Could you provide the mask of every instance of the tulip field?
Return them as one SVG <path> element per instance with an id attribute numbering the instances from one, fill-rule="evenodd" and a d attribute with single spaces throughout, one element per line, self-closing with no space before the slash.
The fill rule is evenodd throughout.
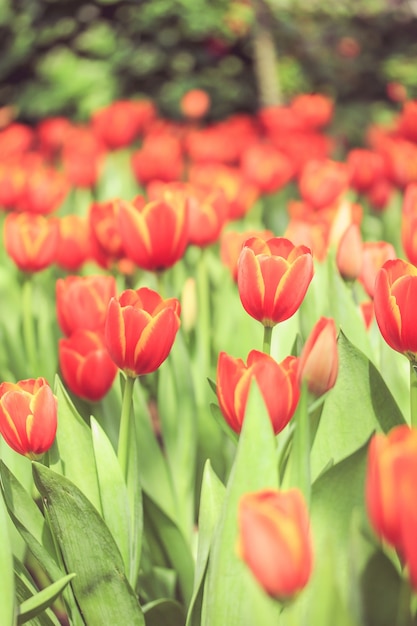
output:
<path id="1" fill-rule="evenodd" d="M 417 626 L 417 100 L 404 100 L 384 125 L 369 118 L 361 147 L 346 147 L 330 127 L 337 105 L 324 94 L 299 94 L 284 105 L 263 106 L 256 114 L 237 113 L 218 121 L 206 121 L 211 99 L 204 90 L 190 90 L 182 100 L 182 121 L 165 120 L 151 99 L 120 100 L 96 110 L 84 124 L 53 116 L 31 125 L 12 119 L 0 129 L 0 201 L 3 238 L 0 269 L 0 572 L 0 626 L 386 626 Z"/>

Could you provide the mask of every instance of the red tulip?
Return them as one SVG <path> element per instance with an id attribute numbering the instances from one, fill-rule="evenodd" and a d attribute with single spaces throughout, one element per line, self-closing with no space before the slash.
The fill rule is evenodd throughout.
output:
<path id="1" fill-rule="evenodd" d="M 416 362 L 417 348 L 417 327 L 415 314 L 417 298 L 417 267 L 402 260 L 397 259 L 387 261 L 378 272 L 375 283 L 374 300 L 375 315 L 381 334 L 390 347 L 406 356 L 413 362 Z"/>
<path id="2" fill-rule="evenodd" d="M 241 169 L 246 179 L 257 186 L 262 193 L 272 193 L 283 187 L 290 181 L 294 174 L 294 168 L 289 158 L 273 146 L 269 144 L 263 144 L 259 142 L 248 147 L 242 155 L 241 160 Z"/>
<path id="3" fill-rule="evenodd" d="M 239 257 L 237 281 L 241 302 L 247 313 L 266 326 L 272 326 L 291 317 L 299 307 L 305 295 L 313 276 L 313 260 L 310 249 L 305 246 L 295 246 L 288 240 L 284 238 L 273 238 L 267 241 L 257 238 L 251 238 L 245 244 Z"/>
<path id="4" fill-rule="evenodd" d="M 142 269 L 153 271 L 161 271 L 174 265 L 184 254 L 188 241 L 188 211 L 185 199 L 173 193 L 160 200 L 149 202 L 138 208 L 132 203 L 121 203 L 119 210 L 119 224 L 121 238 L 126 255 Z"/>
<path id="5" fill-rule="evenodd" d="M 361 273 L 363 261 L 363 243 L 361 234 L 358 224 L 352 223 L 347 228 L 340 239 L 338 246 L 336 257 L 336 263 L 341 276 L 347 281 L 353 281 L 357 279 Z"/>
<path id="6" fill-rule="evenodd" d="M 105 325 L 105 343 L 111 357 L 116 364 L 128 377 L 135 377 L 155 371 L 167 357 L 171 349 L 180 325 L 180 302 L 174 298 L 163 300 L 158 293 L 147 288 L 143 288 L 136 290 L 125 290 L 119 298 L 112 298 L 108 307 Z"/>
<path id="7" fill-rule="evenodd" d="M 56 254 L 56 264 L 68 271 L 77 271 L 85 262 L 91 258 L 91 243 L 89 223 L 85 217 L 80 216 L 73 214 L 69 214 L 59 218 L 59 242 Z"/>
<path id="8" fill-rule="evenodd" d="M 0 386 L 0 433 L 11 448 L 20 454 L 32 459 L 40 458 L 51 446 L 55 437 L 57 426 L 57 400 L 47 382 L 44 378 L 22 380 L 17 383 L 3 382 Z"/>
<path id="9" fill-rule="evenodd" d="M 145 100 L 139 101 L 119 100 L 94 112 L 92 119 L 92 125 L 94 132 L 105 145 L 110 149 L 117 149 L 130 145 L 138 136 L 144 128 L 155 116 L 155 109 L 151 101 Z"/>
<path id="10" fill-rule="evenodd" d="M 269 414 L 273 428 L 276 434 L 283 430 L 293 415 L 299 399 L 299 388 L 297 382 L 297 358 L 290 356 L 278 364 L 272 357 L 262 352 L 254 350 L 249 353 L 246 366 L 242 359 L 232 357 L 221 351 L 219 356 L 217 370 L 217 395 L 221 411 L 226 421 L 235 432 L 240 433 L 244 419 L 247 401 L 251 382 L 255 379 L 259 387 Z"/>
<path id="11" fill-rule="evenodd" d="M 63 379 L 73 393 L 80 397 L 93 402 L 97 401 L 104 397 L 111 387 L 117 372 L 117 368 L 108 353 L 101 334 L 93 331 L 79 329 L 75 331 L 69 338 L 59 339 L 59 361 Z"/>
<path id="12" fill-rule="evenodd" d="M 252 231 L 239 232 L 233 231 L 223 231 L 220 243 L 220 257 L 224 265 L 228 267 L 234 281 L 237 282 L 237 264 L 240 253 L 245 242 L 252 237 L 257 237 L 266 240 L 272 239 L 273 235 L 272 231 L 267 230 L 261 231 L 250 230 Z"/>
<path id="13" fill-rule="evenodd" d="M 249 567 L 262 588 L 271 596 L 283 601 L 292 597 L 306 586 L 312 573 L 313 563 L 313 552 L 308 511 L 301 492 L 296 488 L 287 491 L 267 490 L 246 494 L 240 498 L 238 514 L 239 534 L 239 550 L 241 557 Z"/>
<path id="14" fill-rule="evenodd" d="M 68 336 L 78 329 L 98 331 L 103 330 L 106 316 L 107 307 L 111 298 L 116 295 L 116 283 L 113 276 L 97 275 L 89 276 L 69 276 L 63 279 L 58 279 L 56 283 L 56 301 L 58 322 L 64 334 Z"/>
<path id="15" fill-rule="evenodd" d="M 376 275 L 384 263 L 388 260 L 392 260 L 396 258 L 396 253 L 392 244 L 384 241 L 368 241 L 363 243 L 362 252 L 362 270 L 359 279 L 370 298 L 373 298 L 374 294 L 375 283 Z"/>
<path id="16" fill-rule="evenodd" d="M 303 379 L 307 384 L 308 390 L 314 395 L 318 397 L 330 390 L 335 385 L 338 373 L 338 359 L 336 326 L 334 320 L 330 318 L 321 317 L 313 328 L 304 346 L 299 359 L 298 366 L 298 370 L 299 384 Z"/>
<path id="17" fill-rule="evenodd" d="M 11 213 L 7 215 L 4 224 L 4 240 L 6 251 L 21 271 L 32 272 L 40 271 L 51 265 L 55 260 L 59 237 L 59 228 L 57 219 L 29 213 Z"/>
<path id="18" fill-rule="evenodd" d="M 347 190 L 349 185 L 350 173 L 346 164 L 328 159 L 326 160 L 309 161 L 304 168 L 299 179 L 299 187 L 302 198 L 310 204 L 317 210 L 321 209 L 332 204 Z"/>
<path id="19" fill-rule="evenodd" d="M 403 200 L 402 221 L 402 242 L 405 253 L 409 261 L 415 265 L 417 265 L 417 183 L 413 183 L 408 185 L 405 191 Z"/>

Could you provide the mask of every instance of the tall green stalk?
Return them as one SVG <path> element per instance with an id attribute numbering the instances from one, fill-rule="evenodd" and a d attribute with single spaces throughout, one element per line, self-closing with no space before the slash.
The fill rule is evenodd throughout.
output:
<path id="1" fill-rule="evenodd" d="M 272 334 L 273 328 L 274 327 L 264 326 L 263 347 L 263 352 L 269 355 L 270 355 L 271 351 Z"/>
<path id="2" fill-rule="evenodd" d="M 28 366 L 28 372 L 30 377 L 35 377 L 37 366 L 37 349 L 34 322 L 33 313 L 33 278 L 31 274 L 25 274 L 22 290 L 22 314 L 23 336 L 24 343 Z"/>
<path id="3" fill-rule="evenodd" d="M 410 408 L 411 422 L 411 426 L 417 427 L 417 362 L 411 360 L 410 365 Z"/>
<path id="4" fill-rule="evenodd" d="M 120 424 L 118 446 L 118 460 L 125 480 L 127 480 L 129 457 L 130 435 L 131 428 L 130 428 L 132 408 L 133 387 L 135 382 L 135 378 L 127 376 L 125 382 L 123 393 L 123 397 Z"/>

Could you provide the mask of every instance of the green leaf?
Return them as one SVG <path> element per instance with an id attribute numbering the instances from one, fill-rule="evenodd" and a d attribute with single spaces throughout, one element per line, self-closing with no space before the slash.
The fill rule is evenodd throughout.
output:
<path id="1" fill-rule="evenodd" d="M 211 466 L 210 460 L 207 460 L 204 470 L 201 490 L 200 505 L 198 520 L 198 544 L 195 573 L 193 598 L 191 600 L 188 612 L 186 626 L 200 626 L 201 622 L 201 614 L 203 591 L 203 586 L 207 569 L 212 536 L 220 515 L 225 495 L 225 488 L 223 484 L 216 475 Z"/>
<path id="2" fill-rule="evenodd" d="M 16 559 L 14 559 L 16 595 L 19 606 L 38 592 L 38 588 L 35 583 L 31 575 L 23 564 Z M 54 611 L 51 609 L 46 609 L 30 621 L 30 626 L 60 626 L 60 622 Z M 75 626 L 77 622 L 73 621 L 71 623 Z"/>
<path id="3" fill-rule="evenodd" d="M 318 475 L 323 467 L 333 458 L 335 463 L 347 457 L 364 444 L 375 430 L 387 431 L 399 424 L 404 424 L 405 421 L 393 397 L 375 366 L 368 359 L 365 355 L 348 340 L 341 332 L 338 340 L 339 362 L 339 371 L 336 384 L 327 397 L 325 403 L 312 450 L 311 464 L 313 477 Z"/>
<path id="4" fill-rule="evenodd" d="M 238 535 L 237 517 L 240 498 L 245 493 L 267 488 L 278 488 L 278 477 L 276 463 L 276 441 L 268 413 L 257 385 L 253 384 L 250 392 L 235 461 L 230 476 L 220 518 L 214 533 L 204 591 L 201 626 L 210 626 L 214 624 L 226 624 L 230 626 L 252 626 L 256 624 L 272 624 L 277 623 L 280 610 L 280 605 L 268 597 L 260 587 L 250 571 L 237 555 L 236 546 Z"/>
<path id="5" fill-rule="evenodd" d="M 52 605 L 54 601 L 60 594 L 70 581 L 74 578 L 75 574 L 69 574 L 26 600 L 19 606 L 17 622 L 19 625 L 23 624 L 39 614 Z"/>
<path id="6" fill-rule="evenodd" d="M 47 511 L 52 529 L 60 548 L 67 571 L 77 574 L 72 583 L 73 591 L 87 626 L 101 626 L 106 623 L 115 626 L 144 626 L 144 620 L 141 608 L 134 592 L 130 586 L 124 572 L 123 560 L 111 534 L 96 509 L 78 487 L 66 478 L 39 464 L 34 462 L 33 469 L 35 483 L 41 494 Z"/>
<path id="7" fill-rule="evenodd" d="M 166 560 L 177 572 L 179 585 L 182 597 L 185 603 L 189 603 L 192 595 L 194 571 L 194 561 L 189 546 L 176 522 L 168 516 L 148 494 L 144 490 L 143 494 L 144 512 L 145 529 L 151 527 L 159 543 Z"/>
<path id="8" fill-rule="evenodd" d="M 58 426 L 56 438 L 53 446 L 50 451 L 50 468 L 65 476 L 77 486 L 89 499 L 99 512 L 102 512 L 94 451 L 90 428 L 79 415 L 64 388 L 57 375 L 55 386 L 55 393 L 58 399 Z"/>
<path id="9" fill-rule="evenodd" d="M 284 482 L 282 486 L 286 488 L 293 487 L 298 487 L 303 494 L 307 505 L 309 505 L 311 488 L 310 463 L 310 416 L 308 410 L 308 388 L 304 383 L 294 417 L 292 419 L 294 430 L 291 452 L 284 477 Z"/>
<path id="10" fill-rule="evenodd" d="M 218 405 L 211 403 L 210 405 L 211 413 L 213 417 L 219 426 L 222 431 L 223 431 L 236 445 L 239 439 L 239 435 L 229 427 Z"/>
<path id="11" fill-rule="evenodd" d="M 101 503 L 103 512 L 103 518 L 113 537 L 121 553 L 125 567 L 125 573 L 129 575 L 130 563 L 130 549 L 129 506 L 126 486 L 115 451 L 107 436 L 96 420 L 92 416 L 91 423 L 92 439 L 96 464 Z"/>
<path id="12" fill-rule="evenodd" d="M 144 610 L 146 626 L 172 626 L 184 626 L 185 615 L 183 607 L 178 602 L 168 599 L 160 599 L 145 605 Z"/>
<path id="13" fill-rule="evenodd" d="M 13 567 L 13 559 L 9 541 L 8 524 L 8 518 L 4 501 L 2 496 L 0 496 L 0 568 L 1 574 L 0 597 L 0 623 L 5 626 L 14 626 L 15 622 L 15 591 Z"/>

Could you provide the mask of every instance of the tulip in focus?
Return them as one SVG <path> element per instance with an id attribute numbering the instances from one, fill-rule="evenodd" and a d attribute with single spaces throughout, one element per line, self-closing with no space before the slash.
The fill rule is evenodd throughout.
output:
<path id="1" fill-rule="evenodd" d="M 44 378 L 22 380 L 17 383 L 4 382 L 0 384 L 0 433 L 8 445 L 18 453 L 33 460 L 38 459 L 51 447 L 55 437 L 57 426 L 57 400 L 47 382 Z"/>
<path id="2" fill-rule="evenodd" d="M 249 231 L 242 232 L 230 231 L 222 231 L 220 242 L 220 257 L 223 264 L 228 267 L 234 281 L 237 282 L 237 264 L 240 253 L 245 242 L 252 237 L 257 237 L 266 240 L 273 238 L 273 232 L 268 230 L 262 231 L 254 231 Z"/>
<path id="3" fill-rule="evenodd" d="M 405 355 L 412 363 L 416 363 L 417 347 L 417 333 L 416 314 L 417 292 L 417 267 L 400 259 L 386 261 L 378 273 L 375 281 L 374 298 L 374 306 L 376 319 L 382 336 L 391 348 Z"/>
<path id="4" fill-rule="evenodd" d="M 291 317 L 298 309 L 306 293 L 313 276 L 313 259 L 310 249 L 305 246 L 296 246 L 287 239 L 283 238 L 273 238 L 266 241 L 259 238 L 251 238 L 245 244 L 239 257 L 237 280 L 240 298 L 243 306 L 247 313 L 267 327 L 271 327 Z"/>
<path id="5" fill-rule="evenodd" d="M 164 299 L 156 292 L 145 287 L 137 290 L 127 290 L 122 293 L 119 298 L 113 297 L 108 306 L 105 324 L 105 343 L 111 357 L 118 367 L 129 377 L 133 378 L 155 371 L 167 357 L 172 347 L 177 332 L 180 326 L 180 302 L 174 298 Z"/>
<path id="6" fill-rule="evenodd" d="M 335 321 L 331 318 L 321 317 L 313 328 L 302 350 L 298 363 L 298 373 L 299 383 L 300 387 L 303 380 L 306 382 L 309 392 L 314 396 L 319 397 L 331 389 L 335 385 L 338 373 L 338 364 L 337 335 Z"/>
<path id="7" fill-rule="evenodd" d="M 251 383 L 255 378 L 265 402 L 275 434 L 280 433 L 288 423 L 293 415 L 298 402 L 300 393 L 297 380 L 297 357 L 290 356 L 278 364 L 271 356 L 253 349 L 248 355 L 247 366 L 242 359 L 232 357 L 221 351 L 219 356 L 217 370 L 217 395 L 220 409 L 227 423 L 236 433 L 240 433 L 243 423 Z"/>
<path id="8" fill-rule="evenodd" d="M 267 490 L 245 494 L 240 499 L 238 513 L 239 539 L 239 550 L 242 560 L 246 563 L 261 586 L 269 595 L 281 601 L 287 600 L 293 597 L 307 585 L 313 569 L 313 550 L 307 506 L 300 491 L 294 488 L 287 491 Z"/>
<path id="9" fill-rule="evenodd" d="M 92 402 L 98 401 L 104 397 L 110 389 L 117 373 L 117 368 L 108 353 L 103 341 L 101 334 L 93 331 L 78 329 L 70 337 L 59 340 L 59 363 L 64 381 L 75 395 Z"/>
<path id="10" fill-rule="evenodd" d="M 50 266 L 55 260 L 56 253 L 59 240 L 59 228 L 57 219 L 29 213 L 11 213 L 6 216 L 4 223 L 4 243 L 7 252 L 19 269 L 25 272 L 35 272 L 40 271 Z"/>
<path id="11" fill-rule="evenodd" d="M 56 302 L 58 323 L 63 333 L 68 336 L 78 329 L 98 331 L 103 330 L 106 316 L 107 307 L 110 299 L 116 295 L 116 283 L 114 277 L 109 275 L 91 275 L 89 276 L 68 276 L 62 279 L 58 279 L 56 283 Z"/>

